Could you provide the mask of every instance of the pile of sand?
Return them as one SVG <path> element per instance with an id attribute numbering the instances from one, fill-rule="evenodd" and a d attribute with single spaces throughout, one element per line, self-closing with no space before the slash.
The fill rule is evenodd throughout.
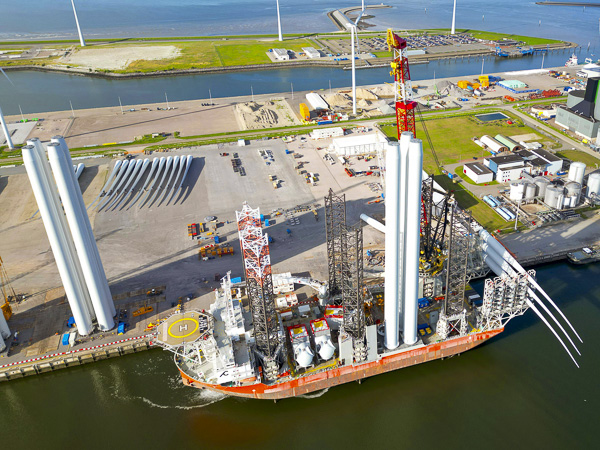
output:
<path id="1" fill-rule="evenodd" d="M 356 91 L 356 95 L 357 99 L 374 100 L 380 99 L 379 98 L 376 94 L 369 90 L 362 88 L 357 88 Z"/>
<path id="2" fill-rule="evenodd" d="M 62 59 L 61 63 L 94 69 L 117 70 L 123 70 L 132 62 L 140 60 L 153 60 L 174 59 L 181 55 L 181 51 L 177 46 L 150 46 L 128 47 L 104 48 L 91 48 L 87 47 L 79 49 Z"/>
<path id="3" fill-rule="evenodd" d="M 282 99 L 277 101 L 268 101 L 264 103 L 250 102 L 235 105 L 235 111 L 236 117 L 241 128 L 245 130 L 287 126 L 300 125 L 299 121 L 287 102 Z"/>
<path id="4" fill-rule="evenodd" d="M 394 97 L 395 94 L 393 85 L 388 84 L 383 84 L 385 85 L 380 85 L 370 90 L 373 92 L 373 93 L 379 97 Z"/>
<path id="5" fill-rule="evenodd" d="M 352 99 L 350 95 L 339 93 L 326 96 L 325 100 L 332 108 L 336 107 L 341 108 L 345 108 L 350 107 L 352 103 Z"/>
<path id="6" fill-rule="evenodd" d="M 372 102 L 369 101 L 364 99 L 360 99 L 357 103 L 357 106 L 361 108 L 368 108 L 371 106 Z"/>

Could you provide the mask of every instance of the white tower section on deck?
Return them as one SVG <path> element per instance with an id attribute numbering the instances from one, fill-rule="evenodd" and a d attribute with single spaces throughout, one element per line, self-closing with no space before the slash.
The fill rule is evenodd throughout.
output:
<path id="1" fill-rule="evenodd" d="M 2 127 L 7 143 L 9 149 L 14 149 L 14 146 L 5 120 L 2 111 L 0 107 L 0 123 Z"/>
<path id="2" fill-rule="evenodd" d="M 83 271 L 83 275 L 97 319 L 99 328 L 104 331 L 114 328 L 113 311 L 111 307 L 112 299 L 105 274 L 100 261 L 95 240 L 91 231 L 91 226 L 83 205 L 82 195 L 78 185 L 75 181 L 72 170 L 68 170 L 72 167 L 71 161 L 60 142 L 48 144 L 48 155 L 54 176 L 77 252 L 77 256 Z"/>
<path id="3" fill-rule="evenodd" d="M 58 200 L 56 189 L 51 180 L 51 175 L 42 149 L 32 145 L 27 145 L 22 150 L 23 159 L 34 193 L 47 234 L 70 307 L 80 335 L 88 335 L 92 330 L 92 313 L 88 305 L 87 292 L 76 266 L 78 265 L 71 237 L 66 226 L 66 220 Z"/>
<path id="4" fill-rule="evenodd" d="M 399 255 L 401 250 L 402 240 L 399 230 L 400 186 L 399 172 L 400 156 L 399 143 L 391 143 L 387 145 L 386 158 L 386 169 L 388 180 L 386 187 L 385 215 L 386 219 L 385 254 L 385 272 L 384 311 L 385 329 L 384 342 L 387 349 L 396 349 L 399 344 L 399 336 L 398 317 L 399 311 L 398 294 L 400 278 L 400 266 Z"/>
<path id="5" fill-rule="evenodd" d="M 74 0 L 71 0 L 72 5 L 76 24 L 79 36 L 81 46 L 85 48 L 85 41 L 83 36 L 81 30 L 77 14 L 76 8 L 74 4 Z"/>
<path id="6" fill-rule="evenodd" d="M 456 1 L 458 0 L 454 0 L 453 13 L 451 30 L 451 34 L 454 35 L 455 33 L 455 28 L 456 10 Z"/>
<path id="7" fill-rule="evenodd" d="M 408 164 L 406 190 L 405 239 L 404 254 L 404 292 L 402 313 L 404 321 L 403 332 L 404 343 L 410 345 L 417 343 L 417 325 L 420 242 L 421 191 L 422 183 L 422 172 L 423 152 L 421 140 L 412 138 L 408 144 Z M 402 142 L 405 134 L 412 134 L 406 131 L 402 136 Z"/>
<path id="8" fill-rule="evenodd" d="M 278 40 L 280 41 L 284 40 L 282 38 L 282 31 L 280 13 L 279 0 L 277 0 L 277 7 L 278 25 Z"/>

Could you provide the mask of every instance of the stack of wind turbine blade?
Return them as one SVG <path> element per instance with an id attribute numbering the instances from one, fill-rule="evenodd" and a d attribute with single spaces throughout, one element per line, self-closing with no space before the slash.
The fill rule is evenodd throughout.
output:
<path id="1" fill-rule="evenodd" d="M 171 198 L 171 200 L 180 192 L 187 177 L 191 166 L 193 161 L 193 156 L 188 154 L 186 162 L 186 167 L 180 183 L 177 189 L 173 194 Z"/>
<path id="2" fill-rule="evenodd" d="M 172 170 L 172 171 L 164 187 L 164 194 L 162 198 L 159 203 L 159 206 L 163 202 L 169 193 L 168 188 L 168 187 L 171 182 L 173 175 L 177 172 L 177 168 L 179 164 L 180 158 L 179 156 L 175 156 L 173 161 Z M 182 159 L 182 163 L 183 165 L 183 161 Z M 181 159 L 183 158 L 182 156 Z"/>
<path id="3" fill-rule="evenodd" d="M 106 183 L 98 195 L 87 207 L 88 210 L 99 198 L 100 198 L 103 193 L 106 193 L 113 179 L 118 172 L 123 161 L 117 160 Z"/>
<path id="4" fill-rule="evenodd" d="M 162 156 L 159 160 L 159 162 L 156 174 L 154 179 L 149 187 L 146 195 L 140 207 L 143 207 L 151 197 L 154 187 L 159 179 L 161 171 L 162 171 L 166 164 L 167 158 Z"/>
<path id="5" fill-rule="evenodd" d="M 130 197 L 134 190 L 136 185 L 140 182 L 147 168 L 150 163 L 150 159 L 143 160 L 141 168 L 137 176 L 131 185 L 129 191 L 124 192 L 120 202 L 114 209 L 118 209 L 125 200 Z"/>
<path id="6" fill-rule="evenodd" d="M 160 160 L 159 158 L 155 158 L 152 162 L 150 172 L 147 177 L 143 185 L 140 189 L 140 190 L 129 206 L 128 209 L 132 207 L 142 195 L 146 190 L 154 174 L 156 169 L 158 168 Z"/>

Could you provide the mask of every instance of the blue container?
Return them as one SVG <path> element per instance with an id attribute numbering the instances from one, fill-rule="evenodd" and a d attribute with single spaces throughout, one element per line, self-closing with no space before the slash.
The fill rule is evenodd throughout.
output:
<path id="1" fill-rule="evenodd" d="M 214 236 L 214 241 L 216 244 L 220 243 L 220 239 L 219 236 Z"/>
<path id="2" fill-rule="evenodd" d="M 266 219 L 265 222 L 265 227 L 268 227 L 269 225 L 269 219 Z"/>
<path id="3" fill-rule="evenodd" d="M 260 216 L 260 220 L 261 222 L 264 221 L 264 214 L 261 214 Z"/>
<path id="4" fill-rule="evenodd" d="M 117 332 L 118 330 L 118 335 L 121 335 L 125 333 L 125 323 L 121 322 L 119 322 Z"/>
<path id="5" fill-rule="evenodd" d="M 74 326 L 75 325 L 75 321 L 73 316 L 69 317 L 67 324 L 67 328 L 68 326 L 69 328 Z"/>
<path id="6" fill-rule="evenodd" d="M 242 282 L 242 281 L 241 277 L 234 277 L 236 278 L 231 278 L 231 283 L 234 284 L 238 284 Z"/>
<path id="7" fill-rule="evenodd" d="M 291 234 L 291 230 L 288 228 L 287 230 L 286 228 L 286 232 L 289 234 Z"/>
<path id="8" fill-rule="evenodd" d="M 69 333 L 64 333 L 62 337 L 62 345 L 69 345 Z"/>

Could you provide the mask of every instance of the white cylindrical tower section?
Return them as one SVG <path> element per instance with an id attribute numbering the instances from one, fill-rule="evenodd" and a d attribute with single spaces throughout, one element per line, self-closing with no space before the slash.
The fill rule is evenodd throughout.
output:
<path id="1" fill-rule="evenodd" d="M 66 229 L 62 225 L 59 215 L 64 214 L 53 198 L 52 191 L 56 189 L 50 182 L 50 176 L 45 171 L 38 150 L 31 144 L 22 149 L 23 159 L 48 237 L 69 304 L 80 335 L 88 335 L 92 330 L 92 316 L 85 299 L 84 289 L 75 267 L 75 256 L 71 253 Z"/>
<path id="2" fill-rule="evenodd" d="M 405 245 L 404 252 L 405 256 L 404 281 L 403 313 L 404 323 L 403 330 L 404 344 L 411 345 L 417 342 L 418 289 L 419 285 L 420 230 L 423 153 L 422 141 L 418 139 L 411 139 L 408 151 L 408 164 L 407 195 Z"/>
<path id="3" fill-rule="evenodd" d="M 10 337 L 11 333 L 10 329 L 2 311 L 1 309 L 0 312 L 0 338 L 5 338 L 5 339 Z"/>
<path id="4" fill-rule="evenodd" d="M 0 123 L 2 127 L 7 143 L 9 149 L 14 149 L 14 146 L 5 120 L 2 111 L 0 107 Z"/>
<path id="5" fill-rule="evenodd" d="M 102 293 L 101 297 L 105 306 L 105 310 L 108 310 L 111 318 L 116 315 L 116 311 L 108 283 L 100 256 L 95 238 L 83 199 L 79 184 L 75 176 L 72 179 L 73 191 L 77 200 L 76 204 L 79 208 L 77 212 L 83 223 L 84 227 L 84 235 L 87 241 L 87 247 L 91 253 L 90 255 L 99 285 L 102 289 Z M 66 143 L 62 136 L 56 136 L 51 139 L 51 143 L 59 144 L 65 158 L 68 163 L 72 163 L 70 152 Z M 69 224 L 70 228 L 73 225 Z"/>
<path id="6" fill-rule="evenodd" d="M 408 172 L 408 155 L 410 143 L 412 136 L 412 132 L 404 131 L 400 137 L 400 144 L 399 193 L 400 202 L 399 211 L 399 233 L 400 237 L 399 248 L 399 257 L 400 275 L 398 291 L 399 313 L 399 331 L 403 330 L 403 304 L 405 284 L 405 270 L 406 264 L 405 255 L 406 244 L 405 240 L 406 230 L 407 202 L 407 188 L 406 184 L 409 177 Z"/>
<path id="7" fill-rule="evenodd" d="M 48 146 L 48 155 L 58 189 L 67 218 L 82 269 L 84 278 L 96 316 L 100 330 L 105 331 L 114 328 L 113 316 L 108 305 L 108 299 L 103 299 L 106 291 L 102 285 L 107 283 L 106 279 L 102 280 L 99 275 L 94 252 L 91 247 L 92 243 L 88 237 L 86 221 L 90 224 L 87 215 L 82 213 L 78 197 L 81 196 L 78 186 L 73 185 L 73 175 L 72 166 L 64 154 L 60 144 L 51 142 Z"/>
<path id="8" fill-rule="evenodd" d="M 398 325 L 399 307 L 399 299 L 398 290 L 400 283 L 400 262 L 399 258 L 400 234 L 399 230 L 400 224 L 400 180 L 399 173 L 400 151 L 398 143 L 389 143 L 386 149 L 386 176 L 388 180 L 385 193 L 386 198 L 385 205 L 386 224 L 385 251 L 385 273 L 384 308 L 385 329 L 384 342 L 386 348 L 391 350 L 399 347 L 399 329 Z"/>
<path id="9" fill-rule="evenodd" d="M 71 0 L 75 19 L 78 32 L 81 46 L 83 47 L 86 45 L 85 42 L 84 38 L 82 34 L 79 22 L 77 13 L 76 8 L 74 4 L 74 0 Z"/>

